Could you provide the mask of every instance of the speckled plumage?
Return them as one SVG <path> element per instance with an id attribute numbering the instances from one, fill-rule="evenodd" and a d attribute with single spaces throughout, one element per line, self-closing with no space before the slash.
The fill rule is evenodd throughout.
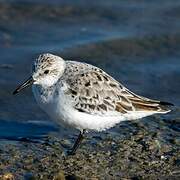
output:
<path id="1" fill-rule="evenodd" d="M 102 70 L 98 68 L 88 64 L 83 63 L 66 61 L 66 68 L 61 80 L 67 82 L 69 90 L 66 95 L 71 95 L 76 103 L 73 107 L 83 112 L 94 114 L 106 115 L 111 111 L 115 111 L 119 112 L 123 114 L 127 113 L 130 111 L 151 111 L 164 112 L 168 110 L 163 108 L 165 107 L 160 106 L 158 101 L 151 100 L 143 97 L 138 96 L 131 92 L 121 84 L 114 79 L 109 75 Z"/>
<path id="2" fill-rule="evenodd" d="M 144 117 L 156 113 L 166 113 L 170 111 L 166 106 L 162 105 L 160 101 L 153 100 L 136 95 L 123 86 L 123 85 L 99 68 L 88 64 L 74 61 L 65 61 L 60 57 L 49 54 L 43 54 L 35 61 L 33 71 L 33 77 L 35 80 L 33 87 L 34 94 L 37 101 L 44 111 L 46 111 L 54 120 L 60 124 L 71 126 L 80 130 L 85 129 L 101 131 L 107 129 L 124 120 L 131 120 Z M 47 74 L 43 73 L 46 71 Z"/>

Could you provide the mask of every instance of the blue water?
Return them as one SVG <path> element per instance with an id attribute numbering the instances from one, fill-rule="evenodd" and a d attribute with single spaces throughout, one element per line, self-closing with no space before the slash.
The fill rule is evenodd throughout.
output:
<path id="1" fill-rule="evenodd" d="M 37 55 L 43 52 L 49 52 L 60 55 L 67 59 L 73 59 L 90 63 L 102 68 L 135 92 L 148 97 L 173 102 L 177 109 L 180 104 L 180 35 L 180 24 L 179 20 L 180 16 L 180 1 L 176 0 L 172 1 L 164 0 L 143 1 L 129 0 L 119 1 L 115 0 L 111 1 L 90 1 L 86 0 L 80 1 L 76 1 L 24 0 L 0 1 L 0 88 L 0 139 L 18 139 L 22 137 L 33 138 L 40 138 L 52 132 L 57 132 L 56 124 L 52 123 L 47 115 L 37 106 L 30 89 L 25 90 L 24 93 L 12 97 L 12 92 L 16 86 L 30 75 L 31 65 Z M 173 118 L 177 119 L 179 110 L 174 114 L 165 117 L 170 119 Z M 60 129 L 59 134 L 64 136 Z"/>

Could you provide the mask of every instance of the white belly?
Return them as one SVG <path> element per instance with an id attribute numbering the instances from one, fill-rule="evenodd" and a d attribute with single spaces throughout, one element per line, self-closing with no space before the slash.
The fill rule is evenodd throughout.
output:
<path id="1" fill-rule="evenodd" d="M 91 130 L 100 131 L 113 127 L 113 126 L 121 121 L 125 120 L 126 119 L 122 116 L 107 116 L 93 115 L 86 113 L 80 112 L 73 108 L 71 105 L 70 98 L 69 100 L 67 96 L 65 96 L 63 90 L 62 92 L 60 91 L 58 96 L 52 95 L 48 97 L 41 96 L 41 95 L 38 90 L 34 85 L 33 87 L 33 92 L 36 100 L 39 105 L 52 119 L 52 120 L 61 125 L 75 128 L 80 130 L 84 129 Z"/>
<path id="2" fill-rule="evenodd" d="M 38 92 L 37 88 L 33 87 L 33 92 L 37 102 L 40 106 L 52 119 L 53 120 L 60 125 L 71 127 L 81 130 L 85 129 L 88 130 L 102 131 L 110 128 L 114 126 L 118 123 L 125 120 L 131 120 L 141 118 L 155 113 L 151 112 L 152 113 L 139 112 L 134 112 L 128 113 L 124 115 L 123 114 L 114 112 L 114 114 L 108 115 L 95 115 L 82 112 L 80 112 L 77 110 L 73 108 L 71 100 L 65 95 L 63 91 L 59 91 L 59 92 L 58 96 L 53 94 L 47 97 L 41 96 L 42 95 Z"/>

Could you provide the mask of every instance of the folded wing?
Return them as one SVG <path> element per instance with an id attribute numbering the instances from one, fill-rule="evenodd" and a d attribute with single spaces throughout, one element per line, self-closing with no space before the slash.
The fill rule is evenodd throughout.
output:
<path id="1" fill-rule="evenodd" d="M 67 80 L 69 88 L 68 92 L 74 100 L 74 108 L 81 112 L 84 112 L 92 114 L 107 115 L 112 115 L 116 113 L 126 114 L 132 112 L 145 112 L 162 113 L 166 113 L 170 111 L 167 106 L 172 104 L 149 99 L 141 96 L 139 96 L 130 91 L 114 79 L 109 75 L 100 69 L 95 70 L 90 70 L 86 72 L 80 73 L 75 76 L 71 77 Z"/>

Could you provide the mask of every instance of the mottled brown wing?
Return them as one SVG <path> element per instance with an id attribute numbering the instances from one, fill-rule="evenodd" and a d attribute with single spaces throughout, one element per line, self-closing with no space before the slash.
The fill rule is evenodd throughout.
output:
<path id="1" fill-rule="evenodd" d="M 74 100 L 74 108 L 82 112 L 93 114 L 106 114 L 112 112 L 119 112 L 124 114 L 133 111 L 161 111 L 165 110 L 160 106 L 160 102 L 148 99 L 137 95 L 133 93 L 127 89 L 114 79 L 102 70 L 98 70 L 94 71 L 90 71 L 83 73 L 79 74 L 74 77 L 69 78 L 68 82 L 69 86 L 69 93 Z"/>
<path id="2" fill-rule="evenodd" d="M 116 110 L 116 103 L 121 100 L 121 88 L 119 87 L 119 83 L 112 78 L 107 74 L 101 70 L 97 69 L 96 71 L 90 71 L 76 75 L 76 76 L 69 79 L 68 81 L 70 94 L 72 94 L 72 98 L 74 98 L 74 103 L 75 101 L 74 107 L 78 110 L 82 112 L 85 112 L 93 114 L 105 114 L 110 112 L 115 112 Z M 129 106 L 131 106 L 130 103 Z"/>
<path id="3" fill-rule="evenodd" d="M 154 100 L 144 97 L 137 95 L 129 90 L 125 88 L 123 88 L 125 89 L 121 92 L 123 96 L 125 96 L 131 103 L 134 111 L 139 111 L 148 112 L 150 111 L 162 113 L 164 112 L 168 112 L 169 110 L 170 109 L 166 106 L 173 105 L 173 104 L 167 102 L 163 102 L 155 100 Z M 119 104 L 118 102 L 118 106 L 120 106 Z"/>

